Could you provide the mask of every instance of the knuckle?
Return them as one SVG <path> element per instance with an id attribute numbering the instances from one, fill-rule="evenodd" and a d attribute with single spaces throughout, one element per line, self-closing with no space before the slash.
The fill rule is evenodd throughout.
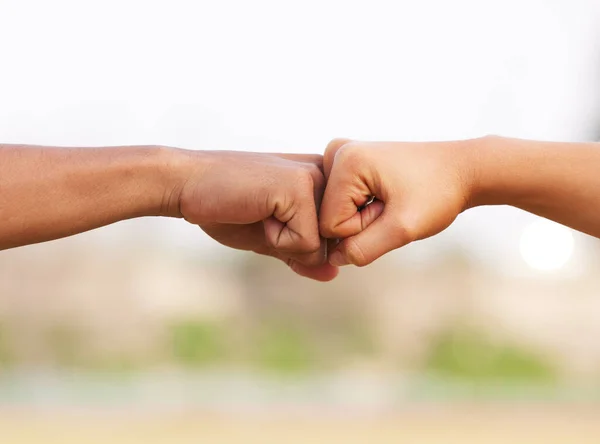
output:
<path id="1" fill-rule="evenodd" d="M 312 180 L 313 187 L 323 187 L 325 184 L 325 177 L 323 171 L 321 167 L 314 163 L 303 164 L 303 167 L 302 167 Z"/>
<path id="2" fill-rule="evenodd" d="M 322 217 L 319 222 L 319 229 L 320 235 L 324 238 L 329 239 L 338 237 L 336 232 L 335 227 L 328 218 Z"/>
<path id="3" fill-rule="evenodd" d="M 300 169 L 295 172 L 294 178 L 290 183 L 290 190 L 299 206 L 304 207 L 314 205 L 316 190 L 323 192 L 325 185 L 325 180 L 320 173 L 318 175 L 314 175 L 306 169 Z"/>
<path id="4" fill-rule="evenodd" d="M 344 145 L 350 142 L 350 140 L 346 138 L 333 138 L 328 144 L 325 151 L 328 152 L 332 150 L 336 150 L 340 148 Z"/>
<path id="5" fill-rule="evenodd" d="M 320 251 L 316 251 L 308 254 L 304 254 L 302 255 L 296 256 L 295 260 L 304 266 L 313 267 L 322 265 L 326 260 L 326 255 Z"/>
<path id="6" fill-rule="evenodd" d="M 359 165 L 363 162 L 365 158 L 366 152 L 365 148 L 359 144 L 355 142 L 349 142 L 341 147 L 338 151 L 336 155 L 336 159 L 346 165 Z"/>
<path id="7" fill-rule="evenodd" d="M 315 233 L 314 235 L 310 235 L 302 238 L 302 239 L 299 243 L 298 248 L 300 252 L 307 253 L 311 253 L 319 251 L 321 247 L 321 242 L 319 236 Z"/>
<path id="8" fill-rule="evenodd" d="M 326 180 L 324 176 L 320 171 L 318 174 L 314 174 L 312 178 L 313 185 L 313 189 L 316 190 L 320 190 L 322 193 L 326 186 Z"/>
<path id="9" fill-rule="evenodd" d="M 295 189 L 303 192 L 309 190 L 312 195 L 312 191 L 314 184 L 314 179 L 312 174 L 310 170 L 304 167 L 300 166 L 295 169 L 294 174 L 294 185 Z"/>
<path id="10" fill-rule="evenodd" d="M 308 169 L 310 173 L 314 180 L 315 179 L 324 180 L 324 174 L 322 168 L 317 165 L 313 163 L 309 164 L 308 165 Z"/>

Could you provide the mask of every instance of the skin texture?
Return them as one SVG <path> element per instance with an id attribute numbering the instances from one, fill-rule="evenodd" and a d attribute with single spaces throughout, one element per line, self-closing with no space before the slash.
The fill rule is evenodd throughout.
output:
<path id="1" fill-rule="evenodd" d="M 219 242 L 230 247 L 272 256 L 285 262 L 298 274 L 322 281 L 334 279 L 338 269 L 327 263 L 326 242 L 319 236 L 317 211 L 325 185 L 321 155 L 303 156 L 230 152 L 199 152 L 160 147 L 64 148 L 8 145 L 0 145 L 0 250 L 68 236 L 126 219 L 145 216 L 164 216 L 179 217 L 199 226 L 208 234 Z"/>
<path id="2" fill-rule="evenodd" d="M 210 236 L 225 246 L 271 256 L 285 262 L 298 274 L 322 281 L 334 279 L 341 264 L 367 265 L 391 250 L 437 234 L 449 226 L 461 212 L 478 205 L 512 205 L 600 238 L 600 149 L 596 143 L 557 143 L 487 137 L 467 141 L 416 143 L 390 142 L 358 142 L 340 138 L 331 142 L 323 156 L 196 151 L 162 147 L 60 148 L 0 144 L 0 250 L 60 238 L 130 218 L 146 216 L 179 217 L 199 226 Z M 377 199 L 365 206 L 372 195 Z"/>
<path id="3" fill-rule="evenodd" d="M 182 188 L 179 197 L 181 215 L 189 222 L 199 225 L 209 236 L 226 246 L 275 257 L 285 262 L 298 274 L 322 281 L 332 280 L 338 273 L 337 268 L 327 263 L 327 244 L 318 231 L 317 213 L 325 187 L 325 180 L 322 169 L 322 155 L 294 155 L 227 152 L 204 152 L 200 153 L 186 153 L 192 157 L 203 156 L 202 171 L 192 171 L 189 179 Z"/>
<path id="4" fill-rule="evenodd" d="M 360 142 L 337 138 L 328 145 L 324 158 L 324 169 L 328 181 L 320 212 L 320 231 L 324 237 L 341 239 L 340 244 L 329 252 L 329 262 L 337 266 L 351 264 L 362 266 L 369 264 L 386 253 L 409 243 L 435 235 L 449 226 L 463 210 L 479 205 L 511 205 L 558 222 L 600 238 L 600 173 L 600 146 L 595 143 L 556 143 L 528 141 L 490 136 L 479 139 L 451 142 L 408 143 L 396 142 Z M 358 212 L 370 196 L 376 196 L 375 202 Z"/>

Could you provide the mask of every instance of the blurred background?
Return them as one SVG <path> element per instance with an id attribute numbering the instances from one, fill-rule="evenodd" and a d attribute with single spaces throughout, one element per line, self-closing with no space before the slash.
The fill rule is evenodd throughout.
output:
<path id="1" fill-rule="evenodd" d="M 323 284 L 298 278 L 277 261 L 226 249 L 181 220 L 144 219 L 128 221 L 65 240 L 0 252 L 0 441 L 8 443 L 97 442 L 262 442 L 420 442 L 600 442 L 600 241 L 512 208 L 496 207 L 470 210 L 440 236 L 408 246 L 363 269 L 346 268 L 333 283 Z M 365 140 L 451 140 L 489 134 L 560 141 L 588 141 L 600 138 L 600 3 L 596 0 L 522 0 L 284 1 L 0 0 L 0 142 L 74 146 L 161 144 L 186 148 L 320 153 L 332 137 L 347 137 Z"/>

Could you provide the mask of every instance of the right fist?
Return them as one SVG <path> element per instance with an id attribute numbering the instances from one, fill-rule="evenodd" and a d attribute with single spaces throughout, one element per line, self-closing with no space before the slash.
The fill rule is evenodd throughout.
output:
<path id="1" fill-rule="evenodd" d="M 190 159 L 185 163 L 189 170 L 184 174 L 177 200 L 181 216 L 191 223 L 199 225 L 208 235 L 226 246 L 272 256 L 285 262 L 298 274 L 322 281 L 332 280 L 337 274 L 337 268 L 327 263 L 326 241 L 319 236 L 317 213 L 325 186 L 321 155 L 298 155 L 228 152 L 189 152 Z"/>

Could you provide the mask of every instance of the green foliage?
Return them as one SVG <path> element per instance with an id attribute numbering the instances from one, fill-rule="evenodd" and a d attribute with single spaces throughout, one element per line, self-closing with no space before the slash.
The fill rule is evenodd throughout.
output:
<path id="1" fill-rule="evenodd" d="M 0 369 L 10 367 L 14 362 L 14 357 L 11 349 L 9 344 L 9 340 L 7 330 L 0 323 Z"/>
<path id="2" fill-rule="evenodd" d="M 434 346 L 428 362 L 428 369 L 440 375 L 457 379 L 477 381 L 550 382 L 555 378 L 555 372 L 551 365 L 541 357 L 525 349 L 505 344 L 498 345 L 486 339 L 484 335 L 473 332 L 454 332 L 441 336 Z"/>
<path id="3" fill-rule="evenodd" d="M 188 367 L 202 367 L 221 362 L 226 356 L 226 350 L 224 337 L 224 333 L 221 327 L 217 325 L 199 320 L 184 320 L 173 323 L 169 329 L 170 344 L 169 344 L 172 355 L 176 362 Z"/>
<path id="4" fill-rule="evenodd" d="M 361 322 L 356 322 L 347 326 L 347 328 L 342 331 L 344 339 L 344 346 L 343 348 L 348 354 L 362 356 L 374 356 L 377 352 L 377 342 L 373 335 L 373 331 L 368 328 L 365 321 Z"/>
<path id="5" fill-rule="evenodd" d="M 365 355 L 373 352 L 374 347 L 372 339 L 364 329 L 348 327 L 334 335 L 323 332 L 315 333 L 305 325 L 294 320 L 279 318 L 275 320 L 263 319 L 253 327 L 246 326 L 247 330 L 240 336 L 238 331 L 232 331 L 231 326 L 222 324 L 190 319 L 177 321 L 169 326 L 169 344 L 170 356 L 179 364 L 187 367 L 196 368 L 227 364 L 233 357 L 237 361 L 245 362 L 257 370 L 285 375 L 306 373 L 329 364 L 334 364 L 340 355 Z"/>
<path id="6" fill-rule="evenodd" d="M 258 335 L 258 339 L 255 346 L 255 360 L 257 365 L 262 369 L 283 374 L 296 374 L 306 372 L 312 370 L 318 362 L 316 347 L 310 339 L 306 332 L 290 324 L 280 323 L 266 323 L 263 327 Z"/>

